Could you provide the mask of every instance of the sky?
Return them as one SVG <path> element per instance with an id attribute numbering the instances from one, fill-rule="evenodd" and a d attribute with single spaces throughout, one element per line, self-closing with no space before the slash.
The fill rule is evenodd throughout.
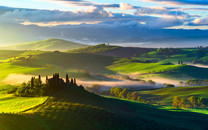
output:
<path id="1" fill-rule="evenodd" d="M 0 44 L 11 44 L 55 37 L 79 42 L 92 43 L 97 44 L 103 42 L 107 42 L 116 43 L 124 45 L 126 43 L 137 46 L 152 46 L 155 41 L 164 43 L 159 45 L 164 47 L 166 41 L 168 45 L 175 46 L 185 46 L 188 42 L 190 46 L 194 46 L 196 43 L 205 44 L 207 39 L 206 39 L 208 27 L 208 0 L 122 0 L 124 1 L 118 0 L 4 0 L 0 2 L 0 34 L 5 37 L 0 38 Z M 23 35 L 27 32 L 31 34 Z M 4 33 L 6 32 L 11 34 L 9 35 Z M 92 27 L 94 31 L 91 31 Z"/>

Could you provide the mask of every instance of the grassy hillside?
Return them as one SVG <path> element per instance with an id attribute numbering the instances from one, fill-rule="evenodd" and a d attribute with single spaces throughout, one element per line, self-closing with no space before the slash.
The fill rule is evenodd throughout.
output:
<path id="1" fill-rule="evenodd" d="M 179 80 L 197 79 L 207 79 L 208 68 L 204 67 L 199 67 L 192 65 L 186 65 L 186 63 L 192 63 L 192 62 L 196 63 L 207 64 L 207 60 L 208 50 L 204 48 L 205 49 L 200 49 L 194 48 L 196 49 L 175 49 L 169 50 L 166 52 L 162 52 L 165 54 L 159 54 L 158 50 L 143 54 L 144 55 L 132 57 L 131 59 L 126 59 L 124 58 L 117 61 L 115 61 L 113 65 L 107 67 L 108 69 L 117 73 L 133 76 L 138 78 L 151 79 L 155 79 L 159 80 L 159 78 L 167 78 L 173 80 L 177 80 L 179 83 Z M 182 61 L 184 65 L 178 65 L 178 61 Z"/>
<path id="2" fill-rule="evenodd" d="M 92 46 L 79 49 L 69 51 L 69 52 L 84 53 L 101 53 L 106 51 L 113 50 L 117 48 L 119 48 L 119 46 L 112 46 L 103 44 L 99 44 L 99 45 Z"/>
<path id="3" fill-rule="evenodd" d="M 15 65 L 33 68 L 37 68 L 44 69 L 42 72 L 43 74 L 44 70 L 51 72 L 51 71 L 60 72 L 65 72 L 63 73 L 70 72 L 79 72 L 85 71 L 93 73 L 107 72 L 111 72 L 106 69 L 106 66 L 111 65 L 115 60 L 116 59 L 108 56 L 104 56 L 92 54 L 80 53 L 70 53 L 52 52 L 46 52 L 38 55 L 34 55 L 29 61 L 27 60 L 16 60 L 11 64 Z"/>
<path id="4" fill-rule="evenodd" d="M 115 98 L 107 97 L 107 98 L 99 96 L 89 92 L 76 90 L 72 91 L 63 90 L 59 92 L 53 97 L 49 98 L 45 103 L 40 103 L 28 110 L 21 113 L 17 113 L 13 114 L 5 113 L 0 114 L 0 129 L 28 129 L 30 125 L 30 129 L 92 129 L 123 129 L 206 129 L 207 127 L 208 116 L 206 114 L 202 114 L 184 111 L 184 110 L 175 111 L 171 111 L 163 109 L 159 107 L 126 100 L 122 100 Z M 23 104 L 18 103 L 20 104 L 16 104 L 17 110 L 21 109 L 19 106 Z M 26 106 L 32 106 L 29 102 Z"/>
<path id="5" fill-rule="evenodd" d="M 97 54 L 110 56 L 117 57 L 126 57 L 126 58 L 135 56 L 135 55 L 139 56 L 137 55 L 143 55 L 141 54 L 147 53 L 154 50 L 154 49 L 149 48 L 145 48 L 129 47 L 124 47 L 108 45 L 103 44 L 99 44 L 99 45 L 92 46 L 84 48 L 73 50 L 72 50 L 68 52 L 81 53 L 93 53 Z"/>
<path id="6" fill-rule="evenodd" d="M 179 60 L 183 61 L 183 63 L 192 63 L 194 61 L 196 63 L 207 64 L 208 62 L 208 50 L 205 48 L 201 49 L 197 48 L 192 48 L 194 49 L 173 49 L 173 52 L 169 54 L 167 53 L 162 54 L 158 53 L 158 50 L 155 50 L 148 53 L 146 53 L 140 56 L 135 56 L 133 59 L 140 61 L 144 61 L 159 62 L 170 62 L 175 63 L 177 64 Z"/>
<path id="7" fill-rule="evenodd" d="M 174 88 L 164 88 L 155 90 L 147 91 L 138 91 L 141 96 L 148 99 L 153 99 L 158 102 L 158 101 L 161 102 L 162 105 L 170 105 L 171 107 L 172 103 L 172 99 L 176 96 L 183 97 L 194 96 L 208 98 L 208 87 L 176 87 Z"/>
<path id="8" fill-rule="evenodd" d="M 5 113 L 16 113 L 24 111 L 34 107 L 40 104 L 41 104 L 46 101 L 47 97 L 17 97 L 12 94 L 8 94 L 7 92 L 12 90 L 13 89 L 19 87 L 17 86 L 6 85 L 4 86 L 0 86 L 0 102 L 1 100 L 0 107 L 0 113 L 4 112 Z"/>
<path id="9" fill-rule="evenodd" d="M 165 79 L 170 80 L 175 80 L 175 81 L 173 84 L 177 84 L 179 83 L 174 83 L 177 81 L 185 81 L 189 79 L 207 79 L 208 77 L 207 72 L 208 74 L 208 68 L 204 68 L 188 65 L 176 65 L 169 63 L 160 63 L 162 62 L 154 63 L 139 63 L 128 60 L 124 59 L 126 60 L 120 60 L 124 62 L 120 62 L 116 61 L 113 65 L 106 67 L 110 70 L 116 73 L 132 76 L 135 78 L 151 79 L 156 81 L 157 83 L 159 79 L 161 81 L 163 81 L 160 83 L 164 83 Z"/>
<path id="10" fill-rule="evenodd" d="M 6 51 L 1 51 L 0 55 L 2 59 L 0 65 L 0 81 L 4 80 L 8 76 L 11 74 L 19 74 L 40 75 L 38 74 L 45 75 L 50 75 L 51 73 L 58 72 L 63 76 L 68 73 L 72 76 L 82 78 L 90 78 L 89 74 L 99 74 L 103 73 L 108 74 L 122 74 L 132 76 L 135 78 L 151 79 L 158 78 L 167 78 L 177 80 L 186 80 L 195 78 L 206 79 L 208 78 L 208 68 L 202 68 L 194 66 L 188 65 L 179 65 L 164 61 L 165 62 L 153 62 L 139 61 L 135 59 L 123 58 L 114 58 L 109 56 L 105 56 L 97 54 L 87 53 L 71 53 L 57 52 L 35 51 L 10 51 L 4 50 Z M 155 53 L 154 51 L 150 53 Z"/>
<path id="11" fill-rule="evenodd" d="M 60 51 L 64 51 L 73 49 L 77 49 L 85 47 L 87 47 L 87 45 L 76 43 L 64 40 L 58 39 L 49 39 L 45 40 L 39 41 L 27 43 L 15 45 L 13 45 L 9 47 L 8 48 L 8 49 L 15 50 L 38 50 L 49 51 L 53 51 L 57 50 Z"/>
<path id="12" fill-rule="evenodd" d="M 115 61 L 113 65 L 109 66 L 108 65 L 108 69 L 109 69 L 116 72 L 124 74 L 146 74 L 150 73 L 154 71 L 155 72 L 162 72 L 164 70 L 170 70 L 178 67 L 177 65 L 171 64 L 155 63 L 141 63 L 135 62 L 129 59 L 122 59 L 119 61 Z"/>
<path id="13" fill-rule="evenodd" d="M 8 80 L 6 79 L 7 84 L 10 84 L 13 80 L 14 82 L 18 81 L 14 79 L 15 75 L 21 79 L 23 79 L 20 74 L 35 75 L 39 75 L 39 74 L 43 76 L 48 75 L 50 75 L 55 72 L 59 72 L 63 77 L 67 72 L 71 76 L 81 78 L 93 78 L 89 75 L 93 73 L 99 74 L 100 73 L 113 73 L 105 67 L 111 65 L 116 59 L 116 58 L 94 54 L 84 53 L 70 53 L 56 52 L 34 51 L 1 51 L 0 55 L 2 59 L 0 65 L 0 83 L 4 83 L 1 81 L 3 81 L 9 76 Z M 10 80 L 11 77 L 11 81 Z"/>

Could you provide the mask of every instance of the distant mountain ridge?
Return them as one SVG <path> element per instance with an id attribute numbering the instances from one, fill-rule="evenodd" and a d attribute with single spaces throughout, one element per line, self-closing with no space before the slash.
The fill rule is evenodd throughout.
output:
<path id="1" fill-rule="evenodd" d="M 51 51 L 64 51 L 74 49 L 79 49 L 84 47 L 88 47 L 88 45 L 86 45 L 78 43 L 73 42 L 60 39 L 48 39 L 44 40 L 38 41 L 26 43 L 16 45 L 12 45 L 7 47 L 2 48 L 4 49 L 15 50 L 34 50 Z"/>

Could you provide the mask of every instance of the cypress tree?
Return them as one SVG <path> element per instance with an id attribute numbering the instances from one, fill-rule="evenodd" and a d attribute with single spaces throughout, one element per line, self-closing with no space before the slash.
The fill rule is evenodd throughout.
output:
<path id="1" fill-rule="evenodd" d="M 66 74 L 66 85 L 68 86 L 69 85 L 69 81 L 68 74 Z"/>
<path id="2" fill-rule="evenodd" d="M 46 74 L 46 84 L 48 84 L 48 76 Z"/>
<path id="3" fill-rule="evenodd" d="M 74 78 L 74 85 L 76 85 L 76 78 Z"/>
<path id="4" fill-rule="evenodd" d="M 41 82 L 42 84 L 41 77 L 39 74 L 38 81 L 40 84 Z"/>
<path id="5" fill-rule="evenodd" d="M 34 86 L 34 79 L 36 78 L 32 77 L 31 80 L 31 88 L 35 87 Z"/>
<path id="6" fill-rule="evenodd" d="M 73 79 L 71 79 L 71 85 L 75 84 L 73 83 Z"/>

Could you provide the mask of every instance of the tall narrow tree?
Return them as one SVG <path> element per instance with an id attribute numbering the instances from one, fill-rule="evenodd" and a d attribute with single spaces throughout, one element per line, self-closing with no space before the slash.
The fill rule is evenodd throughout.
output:
<path id="1" fill-rule="evenodd" d="M 71 85 L 74 85 L 73 79 L 71 79 Z"/>
<path id="2" fill-rule="evenodd" d="M 76 85 L 76 78 L 74 78 L 74 85 Z"/>
<path id="3" fill-rule="evenodd" d="M 48 76 L 46 74 L 46 85 L 48 82 Z"/>
<path id="4" fill-rule="evenodd" d="M 66 75 L 66 84 L 68 87 L 69 83 L 69 78 L 67 73 Z"/>
<path id="5" fill-rule="evenodd" d="M 34 79 L 36 78 L 32 77 L 31 80 L 31 86 L 32 90 L 34 86 Z"/>
<path id="6" fill-rule="evenodd" d="M 41 76 L 39 74 L 38 81 L 40 84 L 42 83 L 41 78 Z"/>

